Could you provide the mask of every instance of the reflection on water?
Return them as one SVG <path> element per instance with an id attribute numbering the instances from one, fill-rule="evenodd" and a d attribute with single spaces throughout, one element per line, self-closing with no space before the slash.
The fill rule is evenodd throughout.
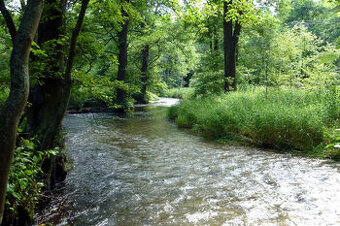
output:
<path id="1" fill-rule="evenodd" d="M 177 128 L 165 118 L 166 108 L 152 106 L 127 117 L 108 114 L 68 115 L 64 124 L 68 130 L 67 150 L 74 167 L 66 179 L 66 188 L 72 211 L 63 221 L 62 225 L 224 225 L 340 225 L 340 175 L 338 165 L 327 163 L 323 161 L 266 152 L 251 148 L 223 146 L 207 142 L 200 138 Z"/>

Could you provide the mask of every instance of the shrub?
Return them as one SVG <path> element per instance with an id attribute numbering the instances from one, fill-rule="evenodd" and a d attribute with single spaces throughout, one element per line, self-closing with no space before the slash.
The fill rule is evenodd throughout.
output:
<path id="1" fill-rule="evenodd" d="M 43 188 L 43 183 L 38 180 L 42 174 L 42 165 L 45 159 L 57 154 L 58 149 L 44 152 L 36 151 L 34 141 L 33 139 L 29 140 L 23 139 L 21 137 L 20 144 L 16 149 L 13 161 L 11 165 L 6 196 L 5 216 L 4 222 L 16 224 L 17 217 L 24 218 L 26 217 L 28 221 L 32 220 L 34 215 L 35 207 L 40 197 L 42 186 Z"/>

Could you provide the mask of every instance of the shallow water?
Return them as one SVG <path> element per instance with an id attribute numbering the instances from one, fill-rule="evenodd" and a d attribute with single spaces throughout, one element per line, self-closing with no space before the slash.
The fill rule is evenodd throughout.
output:
<path id="1" fill-rule="evenodd" d="M 340 178 L 339 165 L 319 160 L 297 157 L 287 154 L 281 154 L 250 148 L 225 146 L 212 143 L 178 128 L 166 119 L 166 108 L 156 104 L 128 116 L 120 116 L 109 114 L 93 114 L 71 115 L 66 117 L 65 126 L 69 132 L 67 139 L 67 150 L 73 166 L 66 179 L 66 193 L 70 212 L 61 219 L 60 225 L 220 225 L 340 225 Z"/>

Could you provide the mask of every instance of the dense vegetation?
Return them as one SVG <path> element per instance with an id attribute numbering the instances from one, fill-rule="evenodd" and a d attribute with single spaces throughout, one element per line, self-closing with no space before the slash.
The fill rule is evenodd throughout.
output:
<path id="1" fill-rule="evenodd" d="M 225 142 L 235 141 L 282 150 L 293 150 L 316 157 L 339 159 L 339 149 L 333 148 L 339 138 L 335 129 L 340 127 L 339 114 L 340 96 L 340 5 L 339 0 L 270 0 L 266 1 L 232 0 L 100 0 L 69 1 L 65 0 L 0 0 L 0 110 L 0 223 L 7 193 L 4 223 L 22 225 L 32 220 L 35 206 L 43 190 L 52 192 L 65 177 L 63 151 L 55 151 L 63 148 L 62 120 L 67 109 L 79 110 L 110 109 L 121 112 L 133 111 L 134 103 L 146 103 L 160 95 L 185 99 L 181 104 L 170 109 L 168 114 L 181 127 L 192 128 L 207 137 Z"/>
<path id="2" fill-rule="evenodd" d="M 336 128 L 338 122 L 340 111 L 334 91 L 326 90 L 303 90 L 291 89 L 273 90 L 267 91 L 258 89 L 251 91 L 240 91 L 219 96 L 213 96 L 187 100 L 169 110 L 169 117 L 175 119 L 178 126 L 186 128 L 192 128 L 208 138 L 217 139 L 221 141 L 233 141 L 246 142 L 257 146 L 281 150 L 293 150 L 304 151 L 311 156 L 339 158 L 339 153 L 335 154 L 324 147 L 331 142 L 333 137 L 328 134 Z"/>

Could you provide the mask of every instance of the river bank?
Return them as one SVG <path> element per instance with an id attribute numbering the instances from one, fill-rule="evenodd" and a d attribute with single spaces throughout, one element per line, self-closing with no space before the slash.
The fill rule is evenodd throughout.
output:
<path id="1" fill-rule="evenodd" d="M 334 144 L 340 135 L 335 133 L 338 126 L 339 128 L 339 103 L 335 94 L 327 90 L 310 90 L 288 89 L 286 90 L 272 90 L 267 93 L 265 90 L 243 91 L 216 96 L 212 96 L 186 100 L 179 105 L 174 106 L 169 109 L 169 118 L 174 119 L 176 123 L 179 127 L 192 129 L 204 137 L 224 143 L 236 142 L 263 148 L 268 148 L 281 151 L 287 151 L 310 157 L 340 159 L 340 150 L 333 148 L 329 144 Z"/>

